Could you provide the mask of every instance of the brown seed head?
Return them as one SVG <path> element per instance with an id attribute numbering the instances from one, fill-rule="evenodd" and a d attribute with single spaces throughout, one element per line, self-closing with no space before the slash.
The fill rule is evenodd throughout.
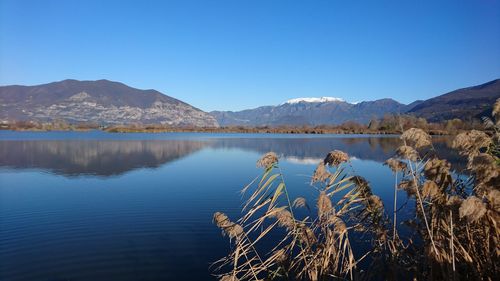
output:
<path id="1" fill-rule="evenodd" d="M 464 218 L 464 217 L 470 222 L 474 222 L 482 218 L 486 212 L 486 208 L 484 203 L 478 198 L 474 196 L 470 196 L 465 200 L 462 203 L 459 209 L 459 214 L 460 218 Z"/>
<path id="2" fill-rule="evenodd" d="M 273 255 L 278 263 L 283 263 L 287 261 L 288 257 L 285 250 L 283 249 L 279 249 L 273 253 Z"/>
<path id="3" fill-rule="evenodd" d="M 426 178 L 434 181 L 449 178 L 447 177 L 451 174 L 450 173 L 451 164 L 447 162 L 447 161 L 443 159 L 443 160 L 437 158 L 433 158 L 426 163 L 424 167 L 424 174 Z"/>
<path id="4" fill-rule="evenodd" d="M 233 224 L 225 228 L 224 229 L 228 236 L 231 238 L 239 237 L 242 233 L 243 235 L 243 228 L 238 224 L 234 224 L 233 222 Z"/>
<path id="5" fill-rule="evenodd" d="M 368 197 L 368 205 L 371 211 L 374 212 L 381 212 L 383 209 L 383 203 L 381 199 L 376 195 L 372 195 Z"/>
<path id="6" fill-rule="evenodd" d="M 500 191 L 495 189 L 493 189 L 488 192 L 487 197 L 489 203 L 492 209 L 496 211 L 496 212 L 500 212 Z"/>
<path id="7" fill-rule="evenodd" d="M 415 184 L 413 180 L 403 180 L 398 184 L 398 188 L 403 190 L 407 192 L 408 195 L 415 195 Z"/>
<path id="8" fill-rule="evenodd" d="M 297 208 L 307 207 L 307 203 L 306 199 L 302 197 L 299 197 L 294 200 L 293 205 L 296 209 Z"/>
<path id="9" fill-rule="evenodd" d="M 325 165 L 336 166 L 344 162 L 347 162 L 349 159 L 348 155 L 346 153 L 339 150 L 336 150 L 332 151 L 325 157 L 324 162 Z"/>
<path id="10" fill-rule="evenodd" d="M 300 236 L 303 241 L 307 241 L 310 245 L 315 243 L 316 241 L 316 237 L 312 229 L 304 225 L 301 228 Z"/>
<path id="11" fill-rule="evenodd" d="M 453 148 L 457 149 L 461 155 L 472 157 L 477 155 L 480 153 L 480 149 L 487 147 L 492 143 L 492 139 L 485 133 L 480 131 L 475 130 L 471 130 L 471 131 L 458 134 L 452 144 Z"/>
<path id="12" fill-rule="evenodd" d="M 500 171 L 500 167 L 496 164 L 495 159 L 490 155 L 485 153 L 481 153 L 471 159 L 470 158 L 467 168 L 474 172 L 478 181 L 484 184 L 495 178 L 499 177 Z"/>
<path id="13" fill-rule="evenodd" d="M 234 238 L 240 236 L 243 232 L 243 228 L 239 225 L 232 222 L 229 219 L 225 214 L 220 212 L 216 212 L 215 214 L 214 212 L 213 220 L 216 225 L 224 231 L 223 233 L 227 234 L 230 238 Z"/>
<path id="14" fill-rule="evenodd" d="M 457 206 L 461 205 L 461 204 L 463 200 L 459 197 L 455 195 L 453 196 L 449 196 L 447 199 L 446 205 L 449 206 Z"/>
<path id="15" fill-rule="evenodd" d="M 326 215 L 327 216 L 331 213 L 333 209 L 332 207 L 332 203 L 330 199 L 326 194 L 323 190 L 319 195 L 317 203 L 318 213 L 318 217 L 322 218 L 322 217 Z"/>
<path id="16" fill-rule="evenodd" d="M 328 217 L 328 224 L 332 226 L 334 226 L 335 231 L 339 233 L 344 233 L 347 229 L 346 225 L 343 220 L 339 217 L 334 215 Z"/>
<path id="17" fill-rule="evenodd" d="M 365 198 L 366 198 L 372 194 L 371 189 L 367 180 L 364 178 L 360 176 L 354 176 L 349 180 L 357 186 L 357 189 L 362 197 Z"/>
<path id="18" fill-rule="evenodd" d="M 408 144 L 416 148 L 418 148 L 428 146 L 432 144 L 431 137 L 426 132 L 421 129 L 416 128 L 412 128 L 407 130 L 401 135 L 401 139 L 402 139 Z"/>
<path id="19" fill-rule="evenodd" d="M 277 220 L 279 225 L 283 227 L 285 227 L 289 229 L 293 229 L 295 224 L 294 221 L 292 214 L 287 210 L 285 209 L 280 209 L 271 215 L 271 217 L 275 217 Z"/>
<path id="20" fill-rule="evenodd" d="M 226 227 L 231 224 L 231 221 L 229 219 L 225 214 L 220 212 L 216 212 L 213 216 L 213 221 L 219 228 L 223 228 Z"/>
<path id="21" fill-rule="evenodd" d="M 424 182 L 422 190 L 422 195 L 429 198 L 434 199 L 438 198 L 439 194 L 440 196 L 440 192 L 439 188 L 435 182 L 427 180 L 427 181 Z"/>
<path id="22" fill-rule="evenodd" d="M 412 147 L 411 146 L 403 145 L 404 146 L 400 146 L 396 151 L 397 155 L 403 158 L 407 159 L 411 161 L 417 161 L 419 156 L 417 151 Z"/>
<path id="23" fill-rule="evenodd" d="M 397 172 L 404 171 L 407 169 L 407 164 L 404 162 L 393 158 L 389 158 L 384 164 L 389 166 L 393 172 Z"/>
<path id="24" fill-rule="evenodd" d="M 278 163 L 278 156 L 273 152 L 269 152 L 265 154 L 257 161 L 257 167 L 267 168 L 275 164 L 276 163 Z"/>
<path id="25" fill-rule="evenodd" d="M 322 162 L 318 164 L 318 165 L 314 172 L 312 179 L 312 183 L 317 182 L 324 182 L 330 178 L 331 174 L 331 173 L 327 171 L 325 164 Z"/>
<path id="26" fill-rule="evenodd" d="M 398 187 L 400 187 L 398 188 L 403 190 L 410 189 L 414 189 L 415 187 L 414 181 L 412 180 L 403 180 L 399 183 Z"/>

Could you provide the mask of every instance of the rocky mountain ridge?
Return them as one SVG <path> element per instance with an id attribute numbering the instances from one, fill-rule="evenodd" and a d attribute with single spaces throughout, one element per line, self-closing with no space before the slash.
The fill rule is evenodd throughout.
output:
<path id="1" fill-rule="evenodd" d="M 405 105 L 398 102 L 392 99 L 382 99 L 374 101 L 367 101 L 356 103 L 350 103 L 338 98 L 302 98 L 290 100 L 277 106 L 265 106 L 252 109 L 235 112 L 229 111 L 213 111 L 209 113 L 215 117 L 221 126 L 263 126 L 267 125 L 271 126 L 286 125 L 307 125 L 311 126 L 322 125 L 336 125 L 350 121 L 361 123 L 367 123 L 374 118 L 379 118 L 386 114 L 392 114 L 405 112 Z"/>
<path id="2" fill-rule="evenodd" d="M 133 88 L 121 83 L 104 80 L 91 81 L 63 80 L 63 81 L 34 86 L 0 86 L 0 120 L 37 120 L 41 121 L 64 120 L 71 122 L 87 122 L 103 124 L 120 124 L 141 123 L 146 124 L 157 123 L 166 125 L 179 126 L 217 127 L 218 123 L 212 116 L 188 104 L 154 90 L 141 90 Z"/>

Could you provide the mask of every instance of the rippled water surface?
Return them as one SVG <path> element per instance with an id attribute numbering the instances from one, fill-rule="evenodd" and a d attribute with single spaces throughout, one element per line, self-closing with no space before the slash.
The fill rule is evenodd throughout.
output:
<path id="1" fill-rule="evenodd" d="M 370 182 L 375 193 L 383 199 L 388 208 L 392 208 L 392 188 L 394 179 L 389 169 L 382 164 L 399 144 L 399 138 L 392 136 L 322 135 L 275 135 L 168 133 L 162 134 L 111 134 L 100 132 L 18 132 L 0 131 L 0 280 L 211 280 L 209 264 L 228 253 L 228 242 L 211 222 L 212 213 L 223 210 L 232 217 L 238 216 L 241 203 L 240 189 L 261 172 L 254 166 L 260 155 L 268 151 L 274 151 L 278 154 L 288 187 L 293 195 L 314 196 L 315 190 L 309 185 L 310 177 L 316 165 L 330 150 L 339 149 L 349 153 L 354 170 Z M 449 161 L 459 161 L 458 156 L 447 149 L 446 140 L 436 142 L 436 147 Z M 400 193 L 402 203 L 407 196 Z"/>

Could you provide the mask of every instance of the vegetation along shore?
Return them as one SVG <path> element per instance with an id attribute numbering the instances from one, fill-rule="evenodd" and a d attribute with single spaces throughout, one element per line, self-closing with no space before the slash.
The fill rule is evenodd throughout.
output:
<path id="1" fill-rule="evenodd" d="M 432 135 L 444 135 L 455 134 L 466 130 L 477 129 L 484 129 L 482 124 L 479 120 L 471 121 L 463 121 L 459 119 L 455 119 L 438 122 L 429 122 L 423 118 L 419 118 L 409 115 L 387 115 L 382 118 L 372 120 L 367 124 L 362 124 L 355 122 L 348 122 L 338 125 L 324 125 L 310 126 L 306 125 L 290 126 L 235 126 L 213 127 L 177 126 L 173 126 L 157 124 L 126 124 L 102 125 L 91 123 L 70 123 L 63 120 L 59 120 L 52 122 L 26 121 L 21 121 L 5 122 L 0 125 L 0 129 L 20 131 L 78 131 L 101 130 L 112 133 L 153 133 L 176 132 L 196 132 L 219 133 L 269 133 L 292 134 L 399 134 L 404 130 L 410 128 L 418 128 L 423 130 Z"/>

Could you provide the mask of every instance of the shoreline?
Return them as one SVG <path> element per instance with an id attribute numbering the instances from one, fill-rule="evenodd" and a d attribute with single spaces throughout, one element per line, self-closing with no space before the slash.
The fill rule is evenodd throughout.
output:
<path id="1" fill-rule="evenodd" d="M 239 129 L 233 128 L 151 128 L 113 127 L 109 128 L 60 128 L 54 129 L 26 128 L 1 128 L 0 131 L 27 132 L 81 132 L 100 131 L 108 133 L 149 133 L 153 134 L 168 133 L 223 133 L 246 134 L 288 134 L 293 135 L 297 134 L 316 135 L 326 135 L 330 134 L 345 135 L 400 135 L 402 132 L 394 131 L 380 131 L 358 130 L 324 129 L 313 129 L 291 128 L 284 129 L 276 128 L 241 128 Z M 428 133 L 435 136 L 442 136 L 455 135 L 457 132 L 447 132 L 439 130 L 429 130 Z"/>

